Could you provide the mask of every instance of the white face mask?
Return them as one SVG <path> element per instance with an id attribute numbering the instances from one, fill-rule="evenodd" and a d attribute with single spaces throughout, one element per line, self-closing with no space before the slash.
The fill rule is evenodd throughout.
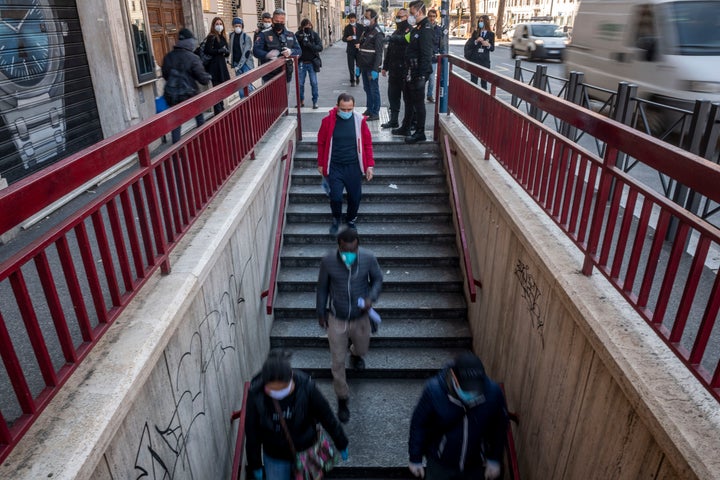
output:
<path id="1" fill-rule="evenodd" d="M 215 27 L 214 27 L 216 32 L 220 33 L 222 32 L 224 28 L 223 25 L 215 25 Z"/>
<path id="2" fill-rule="evenodd" d="M 367 18 L 363 19 L 363 25 L 365 26 L 369 26 L 371 23 L 372 22 L 368 19 Z"/>
<path id="3" fill-rule="evenodd" d="M 356 22 L 351 22 L 350 25 L 354 27 L 355 25 L 356 27 Z"/>
<path id="4" fill-rule="evenodd" d="M 243 30 L 241 27 L 235 27 L 234 31 L 235 31 L 236 34 L 241 34 Z"/>
<path id="5" fill-rule="evenodd" d="M 270 29 L 272 27 L 272 23 L 263 23 L 263 29 Z"/>
<path id="6" fill-rule="evenodd" d="M 408 20 L 409 25 L 414 26 L 416 23 L 416 17 L 413 15 L 409 15 Z"/>
<path id="7" fill-rule="evenodd" d="M 275 390 L 265 389 L 265 393 L 272 398 L 276 400 L 281 400 L 287 397 L 291 392 L 293 388 L 293 381 L 291 380 L 287 387 L 281 390 Z"/>

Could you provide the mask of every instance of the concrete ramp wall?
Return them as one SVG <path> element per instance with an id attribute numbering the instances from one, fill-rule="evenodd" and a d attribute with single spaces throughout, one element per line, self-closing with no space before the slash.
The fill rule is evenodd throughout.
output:
<path id="1" fill-rule="evenodd" d="M 587 278 L 580 273 L 583 257 L 575 246 L 494 160 L 483 161 L 484 149 L 454 116 L 441 116 L 442 132 L 450 138 L 474 273 L 483 285 L 469 311 L 475 349 L 484 361 L 491 376 L 505 384 L 510 409 L 520 416 L 520 425 L 514 427 L 522 480 L 633 479 L 719 479 L 720 475 L 720 411 L 717 403 L 635 312 L 598 272 Z"/>
<path id="2" fill-rule="evenodd" d="M 296 121 L 285 116 L 257 148 L 255 160 L 246 160 L 173 253 L 170 275 L 155 275 L 82 364 L 0 468 L 0 478 L 37 480 L 42 478 L 63 479 L 229 479 L 237 425 L 230 422 L 231 412 L 241 407 L 243 383 L 260 368 L 268 352 L 271 318 L 265 314 L 265 300 L 259 297 L 267 287 L 284 165 L 279 158 L 287 152 L 288 142 L 294 142 Z"/>

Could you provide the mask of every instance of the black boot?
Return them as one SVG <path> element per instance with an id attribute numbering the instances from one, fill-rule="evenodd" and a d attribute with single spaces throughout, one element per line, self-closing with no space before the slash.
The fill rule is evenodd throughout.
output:
<path id="1" fill-rule="evenodd" d="M 348 407 L 348 399 L 338 398 L 338 419 L 343 423 L 347 423 L 350 417 L 350 413 Z"/>

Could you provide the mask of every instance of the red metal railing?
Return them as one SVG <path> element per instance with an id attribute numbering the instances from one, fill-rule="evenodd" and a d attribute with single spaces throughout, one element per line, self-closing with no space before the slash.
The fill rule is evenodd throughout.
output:
<path id="1" fill-rule="evenodd" d="M 628 154 L 713 201 L 720 202 L 720 167 L 702 158 L 659 141 L 643 133 L 454 56 L 450 56 L 449 111 L 457 116 L 586 256 L 582 271 L 589 276 L 595 266 L 649 324 L 715 397 L 720 401 L 720 363 L 716 348 L 707 348 L 710 341 L 720 345 L 720 332 L 713 333 L 720 309 L 720 279 L 715 258 L 720 250 L 720 230 L 678 206 L 622 171 L 615 165 L 620 154 Z M 600 158 L 495 97 L 496 90 L 507 92 L 608 144 L 605 155 Z M 490 82 L 493 88 L 489 94 L 452 72 L 452 67 L 460 67 Z M 679 225 L 671 239 L 665 240 L 671 222 Z"/>
<path id="2" fill-rule="evenodd" d="M 269 288 L 261 293 L 261 298 L 268 297 L 266 308 L 266 312 L 268 315 L 272 314 L 279 266 L 279 261 L 285 222 L 285 212 L 287 203 L 292 163 L 293 143 L 288 143 L 288 152 L 280 159 L 286 161 L 283 179 L 283 185 L 280 200 L 280 204 L 277 223 L 269 283 Z"/>
<path id="3" fill-rule="evenodd" d="M 240 480 L 242 477 L 242 470 L 243 466 L 242 462 L 245 436 L 246 408 L 250 386 L 250 382 L 245 382 L 243 392 L 243 399 L 241 409 L 232 413 L 231 418 L 231 422 L 239 418 L 238 430 L 236 438 L 231 475 L 231 480 Z"/>
<path id="4" fill-rule="evenodd" d="M 453 209 L 457 224 L 457 228 L 460 236 L 461 252 L 463 256 L 463 264 L 471 302 L 476 302 L 476 286 L 482 288 L 482 283 L 478 280 L 474 278 L 466 236 L 461 203 L 459 197 L 455 175 L 455 171 L 452 152 L 450 148 L 450 143 L 447 134 L 444 138 L 445 157 L 447 162 L 449 181 L 453 202 Z"/>
<path id="5" fill-rule="evenodd" d="M 0 232 L 4 232 L 127 157 L 137 153 L 140 165 L 110 190 L 75 212 L 40 239 L 31 243 L 0 265 L 0 287 L 9 281 L 13 294 L 4 297 L 0 310 L 0 354 L 13 392 L 2 392 L 3 408 L 0 417 L 0 462 L 5 457 L 68 377 L 157 268 L 169 272 L 169 253 L 243 160 L 253 154 L 254 147 L 272 125 L 289 109 L 284 71 L 153 159 L 148 146 L 167 132 L 285 63 L 279 60 L 251 71 L 80 152 L 0 192 Z M 25 326 L 14 323 L 8 328 L 6 321 L 20 318 Z M 48 345 L 60 345 L 54 358 Z M 34 354 L 25 354 L 31 347 Z"/>
<path id="6" fill-rule="evenodd" d="M 512 429 L 512 421 L 519 426 L 519 418 L 517 414 L 513 412 L 508 412 L 509 420 L 506 435 L 506 440 L 507 462 L 511 480 L 520 480 L 520 475 L 516 449 Z M 507 398 L 503 382 L 499 384 L 503 392 L 503 395 Z"/>

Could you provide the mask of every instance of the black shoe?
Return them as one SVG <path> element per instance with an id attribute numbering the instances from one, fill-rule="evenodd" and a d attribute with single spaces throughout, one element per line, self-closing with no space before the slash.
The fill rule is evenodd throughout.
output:
<path id="1" fill-rule="evenodd" d="M 360 76 L 356 76 L 356 84 L 359 85 L 360 83 Z"/>
<path id="2" fill-rule="evenodd" d="M 356 85 L 354 80 L 353 78 L 350 82 L 350 86 L 354 86 Z"/>
<path id="3" fill-rule="evenodd" d="M 400 128 L 396 128 L 391 131 L 392 135 L 403 136 L 407 136 L 411 134 L 411 130 L 405 127 L 398 127 Z"/>
<path id="4" fill-rule="evenodd" d="M 333 219 L 333 223 L 331 225 L 329 229 L 329 234 L 334 237 L 337 236 L 337 235 L 341 221 L 337 219 Z"/>
<path id="5" fill-rule="evenodd" d="M 435 101 L 433 97 L 431 96 L 429 96 L 425 99 L 430 103 L 434 103 Z"/>
<path id="6" fill-rule="evenodd" d="M 366 121 L 378 121 L 380 117 L 378 116 L 380 115 L 371 114 L 366 117 Z"/>
<path id="7" fill-rule="evenodd" d="M 425 132 L 417 131 L 416 132 L 409 136 L 405 136 L 405 143 L 410 143 L 410 144 L 419 142 L 424 141 L 426 141 L 426 137 L 424 133 Z"/>
<path id="8" fill-rule="evenodd" d="M 303 107 L 304 107 L 304 101 L 301 101 L 300 106 Z"/>
<path id="9" fill-rule="evenodd" d="M 365 365 L 364 359 L 360 356 L 352 355 L 351 353 L 350 359 L 350 363 L 352 368 L 356 370 L 364 370 L 366 366 Z"/>
<path id="10" fill-rule="evenodd" d="M 365 110 L 362 114 L 362 116 L 369 116 L 370 114 L 371 113 L 367 110 Z"/>
<path id="11" fill-rule="evenodd" d="M 347 423 L 350 417 L 350 413 L 348 407 L 348 399 L 338 398 L 338 419 L 343 423 Z"/>
<path id="12" fill-rule="evenodd" d="M 399 123 L 397 121 L 393 122 L 394 121 L 389 121 L 389 122 L 382 124 L 381 123 L 381 128 L 387 129 L 388 128 L 397 128 L 399 127 Z"/>
<path id="13" fill-rule="evenodd" d="M 313 103 L 312 109 L 318 109 L 318 107 L 317 103 Z"/>

